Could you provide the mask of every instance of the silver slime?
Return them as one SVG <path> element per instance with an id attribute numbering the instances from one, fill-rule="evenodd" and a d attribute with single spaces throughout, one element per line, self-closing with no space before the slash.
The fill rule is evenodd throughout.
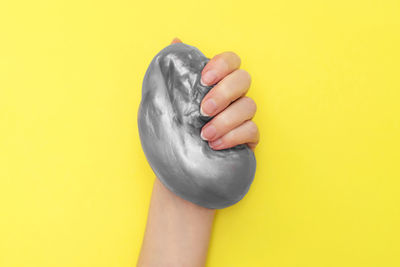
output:
<path id="1" fill-rule="evenodd" d="M 224 208 L 234 204 L 243 198 L 248 191 L 254 178 L 256 167 L 255 155 L 247 145 L 241 145 L 228 149 L 218 151 L 210 148 L 207 141 L 201 139 L 200 132 L 203 125 L 212 118 L 200 115 L 200 104 L 202 99 L 212 87 L 200 84 L 201 72 L 209 60 L 195 47 L 181 43 L 176 43 L 168 46 L 159 52 L 152 60 L 145 74 L 142 87 L 142 97 L 138 114 L 138 126 L 142 147 L 149 163 L 155 174 L 166 187 L 180 197 L 201 206 L 212 209 Z"/>

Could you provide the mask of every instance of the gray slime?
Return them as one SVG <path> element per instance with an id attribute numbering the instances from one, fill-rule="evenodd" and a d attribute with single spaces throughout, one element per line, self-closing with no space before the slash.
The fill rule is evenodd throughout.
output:
<path id="1" fill-rule="evenodd" d="M 176 43 L 168 46 L 159 52 L 152 60 L 145 74 L 142 89 L 142 98 L 138 115 L 138 124 L 141 143 L 147 159 L 155 174 L 167 188 L 182 198 L 204 207 L 214 209 L 224 208 L 234 204 L 243 198 L 248 191 L 254 178 L 256 167 L 255 155 L 247 145 L 240 145 L 233 148 L 217 151 L 210 148 L 207 141 L 201 139 L 200 132 L 203 125 L 212 118 L 201 116 L 200 111 L 200 103 L 204 96 L 212 87 L 200 84 L 201 71 L 209 60 L 195 47 L 181 43 Z"/>

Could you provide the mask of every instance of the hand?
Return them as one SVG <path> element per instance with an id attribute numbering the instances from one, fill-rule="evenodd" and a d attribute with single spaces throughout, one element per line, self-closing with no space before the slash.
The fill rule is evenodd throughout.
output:
<path id="1" fill-rule="evenodd" d="M 215 210 L 207 209 L 180 198 L 166 188 L 157 178 L 154 184 L 145 235 L 137 266 L 204 266 L 206 259 Z M 250 75 L 245 71 L 239 69 L 240 59 L 237 55 L 231 52 L 226 52 L 213 57 L 202 71 L 202 80 L 204 84 L 211 85 L 216 84 L 204 98 L 201 104 L 201 109 L 204 114 L 215 117 L 202 128 L 202 137 L 208 140 L 211 147 L 217 150 L 232 147 L 239 144 L 248 144 L 250 148 L 254 149 L 259 139 L 259 134 L 256 124 L 251 121 L 257 108 L 252 98 L 244 97 L 250 85 Z M 174 39 L 172 43 L 182 42 L 178 39 Z"/>
<path id="2" fill-rule="evenodd" d="M 259 131 L 257 126 L 252 120 L 256 110 L 256 102 L 251 98 L 245 96 L 250 86 L 251 80 L 250 74 L 246 70 L 239 69 L 241 62 L 239 56 L 232 52 L 224 52 L 213 57 L 204 68 L 202 72 L 201 82 L 205 85 L 215 85 L 207 94 L 203 99 L 200 108 L 202 115 L 214 118 L 202 127 L 201 137 L 209 142 L 210 147 L 216 150 L 226 149 L 241 144 L 247 144 L 253 151 L 259 141 Z M 177 37 L 171 43 L 181 42 Z"/>

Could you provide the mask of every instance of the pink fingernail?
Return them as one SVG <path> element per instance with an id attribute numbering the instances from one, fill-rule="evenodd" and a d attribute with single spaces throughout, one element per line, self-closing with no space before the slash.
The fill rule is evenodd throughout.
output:
<path id="1" fill-rule="evenodd" d="M 208 85 L 212 85 L 216 79 L 217 77 L 216 72 L 214 70 L 211 70 L 207 71 L 202 75 L 201 80 L 202 85 L 206 86 Z"/>
<path id="2" fill-rule="evenodd" d="M 202 129 L 201 134 L 201 138 L 204 140 L 209 140 L 213 138 L 217 133 L 216 127 L 211 124 Z"/>
<path id="3" fill-rule="evenodd" d="M 204 116 L 211 116 L 216 111 L 217 107 L 216 102 L 211 98 L 210 98 L 203 103 L 200 108 L 200 113 Z"/>
<path id="4" fill-rule="evenodd" d="M 220 138 L 214 141 L 210 142 L 209 141 L 209 145 L 213 148 L 216 148 L 221 145 L 222 145 L 222 139 Z"/>

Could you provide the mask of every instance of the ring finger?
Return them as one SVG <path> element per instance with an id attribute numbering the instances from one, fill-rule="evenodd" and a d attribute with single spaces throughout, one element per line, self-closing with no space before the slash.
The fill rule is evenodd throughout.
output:
<path id="1" fill-rule="evenodd" d="M 226 108 L 229 104 L 237 99 L 242 96 L 246 94 L 250 86 L 251 81 L 251 77 L 247 71 L 240 69 L 238 69 L 233 72 L 227 76 L 214 87 L 209 91 L 202 101 L 201 106 L 200 112 L 205 116 L 213 116 L 217 114 Z"/>
<path id="2" fill-rule="evenodd" d="M 203 127 L 201 133 L 201 137 L 205 140 L 212 141 L 224 135 L 244 122 L 252 118 L 256 111 L 256 105 L 253 99 L 246 97 L 242 97 L 233 103 L 223 111 L 221 112 Z"/>

